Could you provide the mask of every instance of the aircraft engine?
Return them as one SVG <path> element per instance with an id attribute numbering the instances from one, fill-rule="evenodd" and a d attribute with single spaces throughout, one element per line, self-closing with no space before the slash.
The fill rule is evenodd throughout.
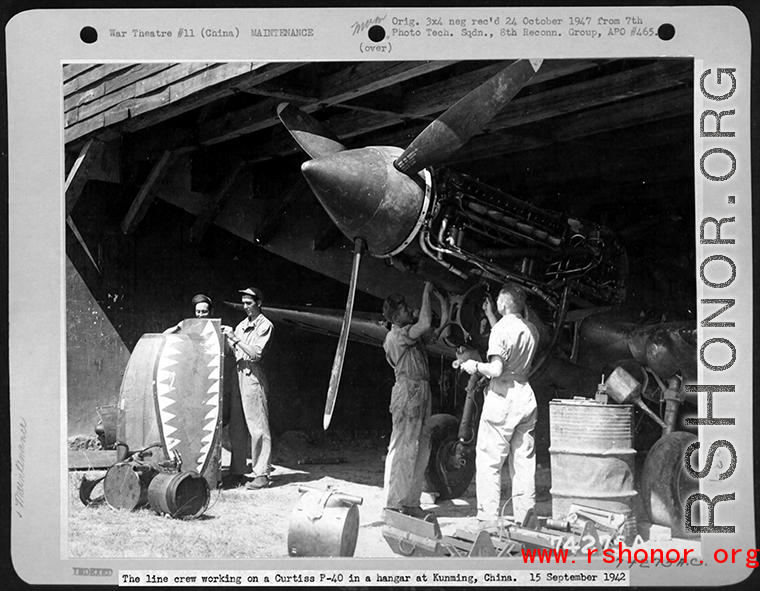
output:
<path id="1" fill-rule="evenodd" d="M 556 310 L 566 288 L 573 303 L 581 307 L 616 305 L 625 300 L 627 263 L 626 251 L 617 241 L 611 231 L 601 226 L 536 207 L 467 176 L 440 168 L 435 175 L 435 199 L 430 208 L 430 214 L 419 233 L 419 245 L 428 256 L 463 277 L 500 283 L 513 280 L 537 295 L 551 308 Z"/>

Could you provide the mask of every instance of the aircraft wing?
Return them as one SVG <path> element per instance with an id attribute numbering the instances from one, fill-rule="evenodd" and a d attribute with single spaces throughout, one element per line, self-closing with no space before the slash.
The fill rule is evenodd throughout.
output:
<path id="1" fill-rule="evenodd" d="M 267 318 L 276 323 L 280 323 L 309 331 L 336 337 L 340 335 L 344 314 L 344 310 L 294 306 L 282 306 L 274 307 L 264 306 L 262 310 Z M 382 314 L 355 311 L 352 316 L 349 335 L 350 340 L 381 347 L 388 331 L 387 324 Z M 430 354 L 439 355 L 455 359 L 454 349 L 441 342 L 427 344 L 427 349 Z"/>

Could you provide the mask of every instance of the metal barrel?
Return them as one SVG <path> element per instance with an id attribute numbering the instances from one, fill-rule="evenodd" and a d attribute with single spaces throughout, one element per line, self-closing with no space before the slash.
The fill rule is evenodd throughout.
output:
<path id="1" fill-rule="evenodd" d="M 148 484 L 152 475 L 151 470 L 143 470 L 144 465 L 133 462 L 119 462 L 110 467 L 107 472 L 103 484 L 104 497 L 108 505 L 116 509 L 134 510 L 147 504 L 148 500 L 147 494 Z"/>
<path id="2" fill-rule="evenodd" d="M 291 514 L 287 542 L 289 556 L 317 556 L 326 557 L 333 556 L 348 557 L 353 556 L 357 542 L 360 519 L 358 506 L 364 499 L 334 491 L 323 491 L 304 487 L 302 495 Z"/>
<path id="3" fill-rule="evenodd" d="M 160 514 L 167 514 L 173 517 L 181 518 L 186 517 L 198 517 L 204 513 L 208 505 L 209 499 L 209 486 L 205 478 L 194 472 L 182 472 L 178 473 L 159 473 L 152 480 L 148 488 L 148 500 L 152 509 Z"/>
<path id="4" fill-rule="evenodd" d="M 552 485 L 550 492 L 552 496 L 552 512 L 554 518 L 566 518 L 572 503 L 622 514 L 626 516 L 626 532 L 630 533 L 631 528 L 635 529 L 632 511 L 633 500 L 637 493 L 634 487 L 635 460 L 633 410 L 633 405 L 605 405 L 594 401 L 554 400 L 550 402 L 550 446 Z"/>

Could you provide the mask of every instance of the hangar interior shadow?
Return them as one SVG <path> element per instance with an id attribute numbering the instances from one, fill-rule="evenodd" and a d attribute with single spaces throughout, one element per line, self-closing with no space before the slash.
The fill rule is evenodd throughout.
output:
<path id="1" fill-rule="evenodd" d="M 190 299 L 199 291 L 212 297 L 223 323 L 235 325 L 243 315 L 221 302 L 238 300 L 238 289 L 252 285 L 263 289 L 267 303 L 343 309 L 347 285 L 273 254 L 211 223 L 200 243 L 189 239 L 196 216 L 164 199 L 192 202 L 192 192 L 212 193 L 237 160 L 253 157 L 283 129 L 267 128 L 196 151 L 185 172 L 175 172 L 178 194 L 166 189 L 133 233 L 125 235 L 120 226 L 152 168 L 157 153 L 195 141 L 198 121 L 245 111 L 265 100 L 252 93 L 236 92 L 220 100 L 133 133 L 122 132 L 121 183 L 89 179 L 71 214 L 77 225 L 66 228 L 69 434 L 90 433 L 98 419 L 94 403 L 116 402 L 122 374 L 131 350 L 143 333 L 160 332 L 191 314 Z M 568 87 L 564 100 L 543 106 L 553 116 L 509 127 L 503 137 L 493 129 L 447 164 L 452 170 L 471 175 L 532 204 L 601 223 L 614 231 L 628 251 L 630 265 L 626 306 L 645 323 L 695 319 L 693 131 L 691 59 L 681 60 L 611 60 L 526 88 L 524 97 L 528 103 Z M 264 364 L 270 381 L 270 417 L 274 436 L 301 429 L 320 441 L 322 411 L 337 339 L 278 325 Z M 339 398 L 329 436 L 337 439 L 337 433 L 390 432 L 388 405 L 393 376 L 379 348 L 352 342 L 347 352 Z M 267 180 L 266 189 L 239 192 L 241 224 L 276 213 L 304 155 L 274 150 L 268 160 L 252 167 L 253 177 Z M 447 399 L 438 389 L 443 376 L 441 359 L 431 359 L 434 410 L 454 411 L 465 395 L 461 386 Z M 651 68 L 654 75 L 607 96 L 577 91 L 593 83 L 631 76 Z M 548 457 L 548 401 L 562 393 L 539 390 L 538 460 Z M 446 91 L 446 69 L 419 76 L 420 88 Z M 647 107 L 648 100 L 671 94 L 689 98 L 684 109 Z M 423 123 L 414 119 L 389 124 L 397 144 Z M 355 310 L 379 312 L 381 300 L 358 290 Z M 327 74 L 341 64 L 317 64 L 293 72 L 293 76 Z M 353 111 L 332 105 L 319 118 L 354 117 Z M 363 146 L 375 137 L 368 132 L 347 141 Z M 80 151 L 76 140 L 67 144 L 67 157 L 74 159 Z M 478 64 L 464 63 L 452 66 L 452 73 L 462 73 Z M 319 207 L 317 227 L 324 229 L 327 216 Z M 284 227 L 296 217 L 288 210 L 280 222 Z M 82 324 L 91 322 L 97 330 L 79 330 Z M 323 240 L 340 240 L 331 229 Z M 360 112 L 373 106 L 359 102 Z"/>
<path id="2" fill-rule="evenodd" d="M 263 290 L 266 305 L 296 305 L 340 309 L 344 305 L 347 286 L 257 247 L 216 226 L 212 226 L 198 245 L 187 239 L 196 217 L 159 199 L 136 233 L 124 236 L 119 225 L 132 200 L 129 196 L 114 194 L 112 185 L 90 182 L 77 208 L 77 228 L 89 253 L 84 250 L 71 228 L 67 228 L 67 255 L 70 263 L 67 271 L 68 397 L 86 404 L 91 398 L 81 393 L 95 382 L 108 391 L 98 392 L 99 403 L 117 404 L 120 383 L 129 353 L 143 334 L 160 332 L 193 314 L 191 299 L 196 293 L 205 293 L 214 300 L 214 313 L 225 324 L 233 326 L 244 318 L 243 313 L 223 302 L 240 302 L 238 290 L 253 285 Z M 292 429 L 307 432 L 316 444 L 328 437 L 339 440 L 347 436 L 381 439 L 391 428 L 388 406 L 394 377 L 381 348 L 351 341 L 347 351 L 338 401 L 329 434 L 322 433 L 322 415 L 337 338 L 277 324 L 263 363 L 270 383 L 270 421 L 274 437 Z M 87 310 L 96 303 L 112 328 L 111 343 L 84 339 L 78 325 L 98 310 Z M 453 401 L 442 400 L 438 388 L 441 360 L 430 358 L 435 410 L 450 409 Z M 381 312 L 382 300 L 358 290 L 355 310 Z M 69 424 L 69 435 L 92 433 L 98 418 L 92 407 L 89 424 Z"/>
<path id="3" fill-rule="evenodd" d="M 254 284 L 265 292 L 265 306 L 290 305 L 342 309 L 347 291 L 346 285 L 275 255 L 212 224 L 200 242 L 189 240 L 195 216 L 162 200 L 156 200 L 136 233 L 125 235 L 119 226 L 132 201 L 132 192 L 104 182 L 90 181 L 75 210 L 80 240 L 69 225 L 66 230 L 67 258 L 67 329 L 68 339 L 69 435 L 91 434 L 98 419 L 95 403 L 116 404 L 122 375 L 132 348 L 144 333 L 161 332 L 192 313 L 190 300 L 197 292 L 209 295 L 215 302 L 215 316 L 233 327 L 243 317 L 241 312 L 222 302 L 239 302 L 237 290 Z M 361 439 L 374 440 L 381 449 L 391 428 L 388 407 L 394 377 L 380 348 L 351 341 L 345 359 L 339 398 L 330 432 L 322 433 L 321 420 L 337 338 L 278 324 L 264 362 L 270 385 L 270 421 L 274 438 L 292 429 L 308 433 L 315 444 Z M 607 212 L 607 222 L 626 238 L 624 219 L 633 219 L 643 206 L 659 209 L 646 215 L 642 223 L 628 227 L 627 246 L 631 253 L 628 307 L 638 309 L 643 321 L 673 320 L 693 317 L 694 285 L 687 272 L 694 260 L 687 245 L 694 239 L 687 210 L 669 214 L 665 202 L 645 198 L 648 187 L 638 187 L 639 199 L 622 201 L 615 212 Z M 450 378 L 445 361 L 431 357 L 431 385 L 433 392 L 433 411 L 461 415 L 466 379 L 455 380 L 454 388 L 442 391 L 440 384 Z M 563 394 L 550 388 L 537 390 L 539 413 L 536 435 L 538 462 L 549 460 L 548 401 Z M 379 312 L 383 303 L 379 298 L 357 290 L 355 310 Z M 92 332 L 77 329 L 90 316 L 101 315 L 100 324 L 112 327 L 100 331 L 101 339 L 93 343 Z"/>

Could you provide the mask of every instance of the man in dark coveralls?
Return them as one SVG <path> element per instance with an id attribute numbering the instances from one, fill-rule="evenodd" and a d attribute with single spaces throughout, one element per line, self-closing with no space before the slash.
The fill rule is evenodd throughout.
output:
<path id="1" fill-rule="evenodd" d="M 385 467 L 384 488 L 386 499 L 386 508 L 423 519 L 428 513 L 421 509 L 420 504 L 424 475 L 430 452 L 430 436 L 431 396 L 427 355 L 422 338 L 431 327 L 431 306 L 430 297 L 433 290 L 433 285 L 426 281 L 419 317 L 415 323 L 412 311 L 401 295 L 391 295 L 384 301 L 383 314 L 392 325 L 384 343 L 387 361 L 394 370 L 396 381 L 392 391 L 390 408 L 393 424 Z"/>

